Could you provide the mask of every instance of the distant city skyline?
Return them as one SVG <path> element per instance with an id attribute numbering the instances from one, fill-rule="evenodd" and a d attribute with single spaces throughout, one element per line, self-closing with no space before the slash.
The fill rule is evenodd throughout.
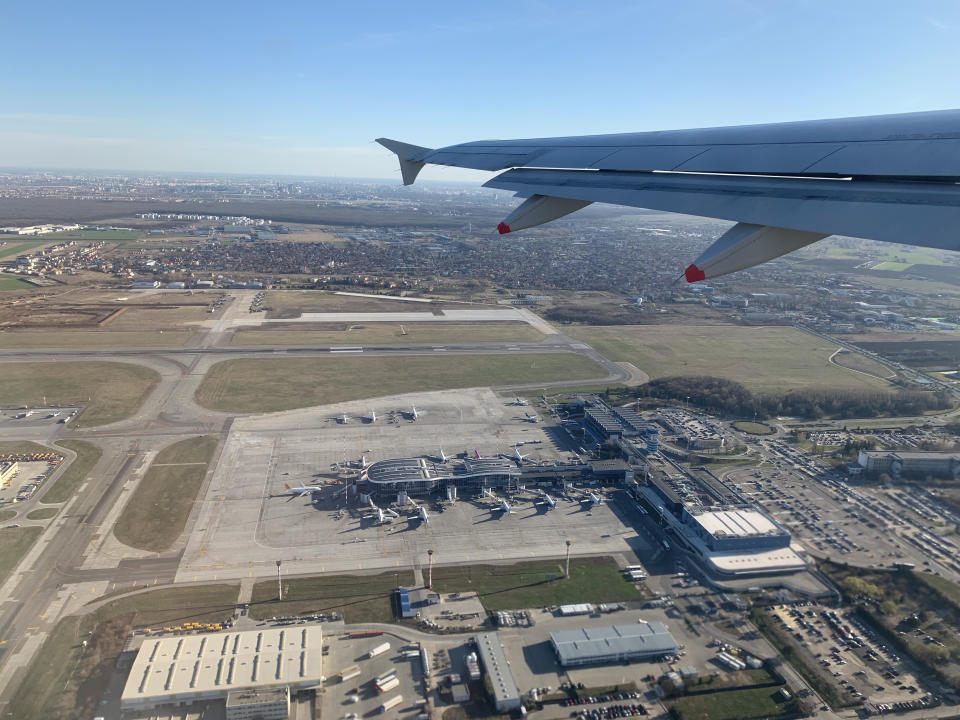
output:
<path id="1" fill-rule="evenodd" d="M 371 141 L 381 135 L 431 147 L 487 137 L 526 137 L 670 129 L 957 108 L 955 67 L 960 66 L 960 4 L 945 1 L 893 2 L 706 2 L 656 3 L 492 2 L 466 7 L 437 2 L 325 4 L 295 2 L 269 8 L 253 3 L 168 3 L 162 13 L 112 0 L 91 5 L 69 3 L 19 4 L 5 10 L 5 65 L 0 108 L 0 167 L 251 174 L 400 180 L 393 155 Z M 480 180 L 488 174 L 449 168 L 427 168 L 424 180 Z"/>

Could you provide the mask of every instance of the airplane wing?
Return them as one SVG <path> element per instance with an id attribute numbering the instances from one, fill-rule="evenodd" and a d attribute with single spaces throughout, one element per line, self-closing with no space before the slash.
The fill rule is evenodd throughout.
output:
<path id="1" fill-rule="evenodd" d="M 398 155 L 404 184 L 412 184 L 425 163 L 502 172 L 484 186 L 510 190 L 526 200 L 497 227 L 501 234 L 529 228 L 569 214 L 596 201 L 729 220 L 737 223 L 685 270 L 686 280 L 693 282 L 752 267 L 834 234 L 960 251 L 960 109 L 931 112 L 718 128 L 518 140 L 485 140 L 432 149 L 381 138 L 376 141 Z"/>

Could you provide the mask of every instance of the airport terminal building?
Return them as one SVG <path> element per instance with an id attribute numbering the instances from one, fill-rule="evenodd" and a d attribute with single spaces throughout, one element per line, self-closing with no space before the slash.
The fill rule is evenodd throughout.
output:
<path id="1" fill-rule="evenodd" d="M 661 519 L 669 537 L 701 561 L 707 571 L 717 578 L 773 575 L 807 570 L 807 562 L 801 554 L 802 549 L 794 547 L 789 531 L 707 471 L 695 470 L 681 474 L 676 466 L 671 472 L 661 471 L 650 472 L 648 484 L 636 487 L 635 496 L 656 517 Z"/>
<path id="2" fill-rule="evenodd" d="M 486 489 L 514 490 L 521 473 L 514 461 L 500 458 L 467 458 L 455 461 L 452 465 L 434 463 L 422 458 L 383 460 L 370 465 L 360 482 L 361 490 L 374 496 L 395 495 L 402 492 L 415 497 L 427 495 L 437 491 L 444 492 L 451 487 L 456 488 L 459 493 L 479 493 Z"/>
<path id="3" fill-rule="evenodd" d="M 960 453 L 936 452 L 906 452 L 860 451 L 857 462 L 869 475 L 874 476 L 885 473 L 895 478 L 903 474 L 942 477 L 960 479 Z"/>

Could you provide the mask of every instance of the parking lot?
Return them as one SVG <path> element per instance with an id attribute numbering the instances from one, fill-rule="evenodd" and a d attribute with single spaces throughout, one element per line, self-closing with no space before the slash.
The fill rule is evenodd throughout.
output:
<path id="1" fill-rule="evenodd" d="M 47 461 L 29 462 L 18 462 L 18 471 L 6 486 L 0 487 L 0 504 L 17 503 L 29 499 L 49 477 L 57 469 L 58 465 Z"/>
<path id="2" fill-rule="evenodd" d="M 392 717 L 420 709 L 424 700 L 422 665 L 418 645 L 406 642 L 388 634 L 360 639 L 352 639 L 344 634 L 324 638 L 330 652 L 325 659 L 328 669 L 324 693 L 318 695 L 322 717 L 349 719 L 379 715 L 382 702 L 399 695 L 403 701 L 389 712 Z M 376 678 L 388 676 L 392 671 L 399 682 L 392 690 L 382 693 L 375 686 Z M 369 650 L 385 642 L 390 643 L 390 649 L 374 658 L 368 658 Z M 341 681 L 337 674 L 354 665 L 360 670 L 358 675 Z"/>
<path id="3" fill-rule="evenodd" d="M 789 633 L 811 665 L 818 664 L 832 681 L 840 695 L 852 702 L 861 700 L 879 704 L 920 701 L 926 694 L 908 663 L 879 639 L 872 629 L 861 622 L 852 612 L 804 604 L 771 608 L 771 614 Z"/>

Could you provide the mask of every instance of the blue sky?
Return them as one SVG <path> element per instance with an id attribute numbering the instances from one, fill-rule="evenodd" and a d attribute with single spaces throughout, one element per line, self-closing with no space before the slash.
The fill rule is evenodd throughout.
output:
<path id="1" fill-rule="evenodd" d="M 64 167 L 399 178 L 391 155 L 369 141 L 381 135 L 431 147 L 478 139 L 636 131 L 914 111 L 960 107 L 960 1 L 823 1 L 733 0 L 630 2 L 449 2 L 164 2 L 14 2 L 3 9 L 4 40 L 0 76 L 0 166 Z M 470 172 L 430 167 L 421 177 L 455 180 L 480 177 Z"/>

